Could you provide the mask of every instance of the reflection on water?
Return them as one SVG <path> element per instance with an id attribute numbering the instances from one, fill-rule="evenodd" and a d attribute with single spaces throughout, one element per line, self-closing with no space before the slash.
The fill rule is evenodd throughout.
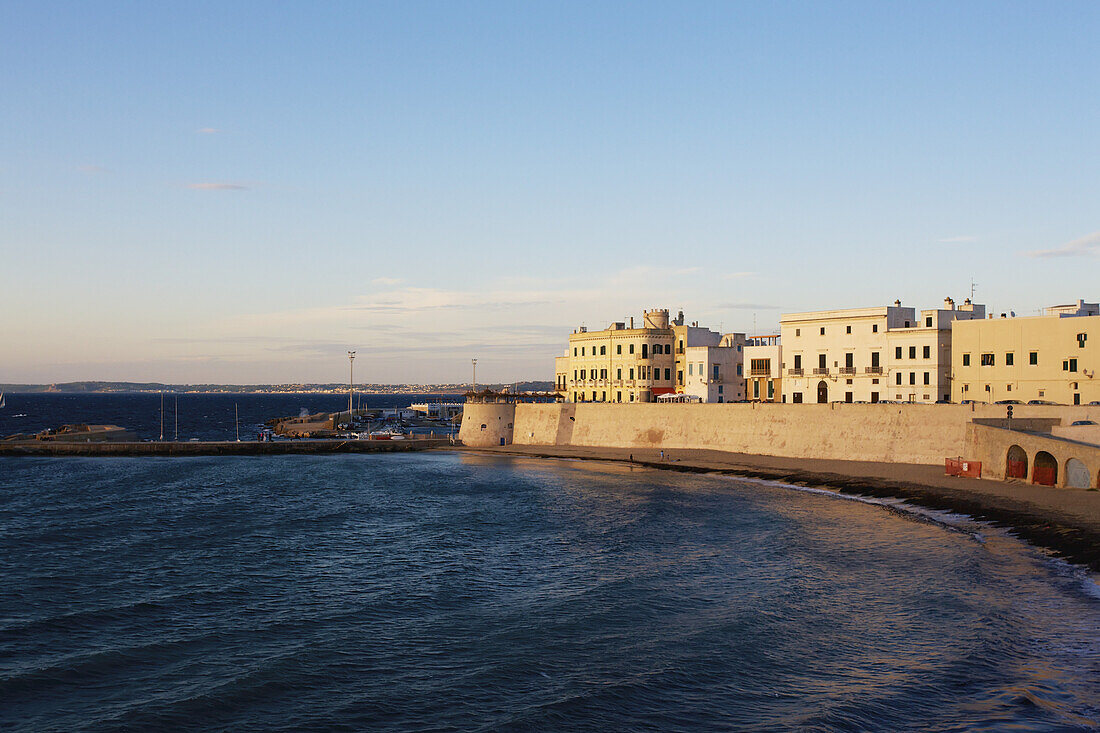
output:
<path id="1" fill-rule="evenodd" d="M 0 565 L 13 591 L 0 599 L 0 721 L 28 730 L 98 727 L 218 728 L 505 728 L 606 730 L 628 728 L 997 729 L 1042 730 L 1100 722 L 1100 601 L 1079 570 L 1045 557 L 1002 532 L 961 520 L 919 515 L 760 482 L 639 469 L 622 465 L 448 454 L 262 458 L 7 460 L 0 478 Z"/>

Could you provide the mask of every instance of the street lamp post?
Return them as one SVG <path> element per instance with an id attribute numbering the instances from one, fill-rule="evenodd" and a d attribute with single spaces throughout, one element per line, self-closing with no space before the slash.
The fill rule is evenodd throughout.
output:
<path id="1" fill-rule="evenodd" d="M 349 413 L 349 424 L 353 418 L 353 387 L 354 383 L 353 376 L 353 364 L 356 353 L 356 351 L 349 351 L 347 352 L 349 359 L 349 405 L 348 409 Z"/>

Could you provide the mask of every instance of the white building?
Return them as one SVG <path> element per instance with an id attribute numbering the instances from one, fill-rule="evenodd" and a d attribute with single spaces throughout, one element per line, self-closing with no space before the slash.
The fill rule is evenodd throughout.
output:
<path id="1" fill-rule="evenodd" d="M 745 334 L 735 333 L 722 336 L 717 346 L 686 346 L 682 358 L 683 383 L 677 387 L 677 393 L 697 397 L 703 402 L 718 403 L 741 401 L 745 399 L 744 392 L 745 383 L 743 371 Z"/>
<path id="2" fill-rule="evenodd" d="M 781 317 L 781 334 L 785 372 L 782 385 L 783 402 L 878 402 L 884 400 L 931 403 L 951 400 L 951 334 L 954 321 L 985 318 L 985 308 L 967 300 L 959 307 L 948 297 L 942 309 L 921 310 L 919 316 L 914 308 L 902 307 L 899 300 L 892 306 L 788 314 Z"/>

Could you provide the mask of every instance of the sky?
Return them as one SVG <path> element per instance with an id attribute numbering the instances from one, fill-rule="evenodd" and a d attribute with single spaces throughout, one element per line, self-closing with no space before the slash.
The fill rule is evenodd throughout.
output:
<path id="1" fill-rule="evenodd" d="M 357 350 L 356 383 L 468 381 L 474 357 L 480 382 L 553 378 L 553 360 L 580 324 L 595 329 L 660 306 L 723 332 L 773 333 L 781 313 L 902 303 L 920 308 L 970 296 L 998 311 L 1034 316 L 1043 305 L 1100 298 L 1100 2 L 988 2 L 673 3 L 515 2 L 6 2 L 0 12 L 0 382 L 45 383 L 74 380 L 259 383 L 338 382 L 347 379 L 347 349 Z"/>

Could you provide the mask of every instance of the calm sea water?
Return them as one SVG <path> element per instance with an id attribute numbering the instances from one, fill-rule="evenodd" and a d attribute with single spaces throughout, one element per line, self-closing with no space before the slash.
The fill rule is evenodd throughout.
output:
<path id="1" fill-rule="evenodd" d="M 255 440 L 260 425 L 273 418 L 347 409 L 348 396 L 331 394 L 186 394 L 164 395 L 164 437 L 170 440 L 175 437 L 177 417 L 179 439 L 231 440 L 236 438 L 235 406 L 239 415 L 241 440 Z M 157 394 L 131 393 L 93 393 L 71 394 L 58 393 L 12 394 L 5 394 L 6 407 L 0 410 L 0 438 L 17 433 L 32 433 L 66 424 L 115 424 L 133 431 L 142 439 L 158 439 L 161 433 L 161 396 Z M 358 404 L 365 408 L 407 407 L 414 402 L 437 401 L 462 401 L 462 397 L 454 395 L 362 395 Z"/>
<path id="2" fill-rule="evenodd" d="M 958 518 L 949 522 L 828 495 L 744 480 L 637 469 L 610 464 L 489 457 L 444 452 L 415 454 L 161 459 L 2 459 L 0 472 L 0 729 L 23 731 L 132 730 L 787 730 L 1082 730 L 1100 724 L 1100 594 L 1082 571 L 1044 556 L 1008 535 Z"/>

